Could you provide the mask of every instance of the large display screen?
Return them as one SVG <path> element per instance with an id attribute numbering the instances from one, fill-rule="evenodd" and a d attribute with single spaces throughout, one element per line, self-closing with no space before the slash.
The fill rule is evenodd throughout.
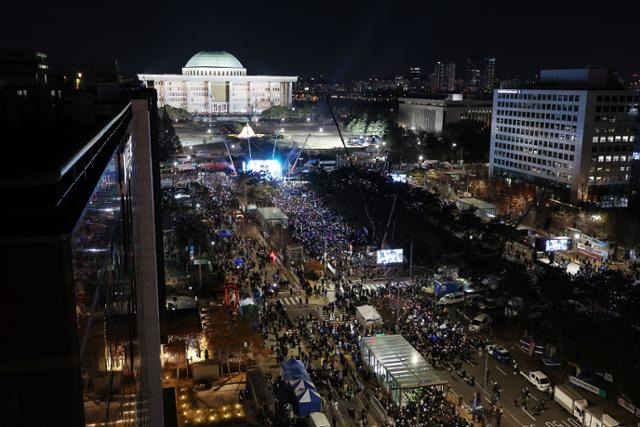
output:
<path id="1" fill-rule="evenodd" d="M 388 176 L 390 176 L 393 182 L 407 183 L 407 174 L 403 173 L 393 172 Z"/>
<path id="2" fill-rule="evenodd" d="M 280 163 L 276 160 L 269 159 L 265 160 L 257 160 L 253 159 L 248 161 L 244 163 L 244 172 L 255 172 L 263 173 L 273 178 L 282 178 L 282 171 Z"/>
<path id="3" fill-rule="evenodd" d="M 545 242 L 545 252 L 564 251 L 569 250 L 570 243 L 570 239 L 550 239 Z"/>
<path id="4" fill-rule="evenodd" d="M 402 263 L 403 261 L 403 249 L 388 249 L 386 250 L 378 250 L 376 253 L 377 260 L 377 264 L 383 264 L 383 265 L 387 264 Z"/>

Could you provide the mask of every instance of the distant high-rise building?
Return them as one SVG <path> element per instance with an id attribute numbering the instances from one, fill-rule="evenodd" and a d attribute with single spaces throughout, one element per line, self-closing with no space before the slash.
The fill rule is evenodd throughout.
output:
<path id="1" fill-rule="evenodd" d="M 412 78 L 421 78 L 421 68 L 419 67 L 410 67 L 409 72 L 409 77 Z"/>
<path id="2" fill-rule="evenodd" d="M 472 93 L 478 92 L 480 89 L 481 73 L 478 64 L 477 60 L 474 58 L 468 58 L 465 63 L 465 92 Z"/>
<path id="3" fill-rule="evenodd" d="M 603 206 L 624 206 L 629 189 L 635 140 L 637 136 L 639 95 L 635 92 L 627 90 L 605 69 L 574 69 L 570 70 L 541 70 L 538 85 L 505 88 L 494 91 L 490 155 L 490 175 L 523 178 L 554 192 L 555 197 L 576 201 L 594 201 Z"/>
<path id="4" fill-rule="evenodd" d="M 495 79 L 496 57 L 485 57 L 482 62 L 481 75 L 481 83 L 480 81 L 481 90 L 485 92 L 491 92 L 494 88 L 495 83 Z"/>
<path id="5" fill-rule="evenodd" d="M 456 64 L 452 62 L 445 63 L 438 60 L 435 65 L 432 83 L 432 92 L 451 92 L 455 90 L 455 86 Z"/>

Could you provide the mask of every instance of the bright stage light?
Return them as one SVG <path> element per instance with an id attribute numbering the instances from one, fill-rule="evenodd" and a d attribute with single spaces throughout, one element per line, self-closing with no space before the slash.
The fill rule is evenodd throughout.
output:
<path id="1" fill-rule="evenodd" d="M 269 159 L 263 160 L 257 160 L 253 159 L 243 163 L 243 170 L 246 172 L 258 172 L 263 173 L 268 176 L 275 179 L 282 177 L 282 169 L 280 163 L 276 160 Z"/>

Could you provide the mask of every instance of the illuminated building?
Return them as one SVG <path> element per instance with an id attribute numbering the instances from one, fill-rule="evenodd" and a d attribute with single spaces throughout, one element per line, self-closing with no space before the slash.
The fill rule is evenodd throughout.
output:
<path id="1" fill-rule="evenodd" d="M 447 124 L 463 120 L 474 120 L 482 123 L 487 127 L 491 125 L 492 100 L 466 98 L 461 94 L 451 94 L 438 98 L 433 96 L 428 98 L 398 98 L 399 106 L 398 124 L 405 128 L 416 131 L 425 131 L 439 134 Z"/>
<path id="2" fill-rule="evenodd" d="M 556 197 L 573 201 L 595 200 L 602 206 L 625 206 L 630 182 L 632 156 L 638 125 L 638 94 L 624 89 L 606 69 L 574 69 L 570 70 L 541 70 L 539 84 L 531 87 L 501 89 L 494 92 L 490 155 L 490 172 L 491 176 L 519 177 L 533 182 L 537 185 L 554 191 Z"/>
<path id="3" fill-rule="evenodd" d="M 98 128 L 89 127 L 85 135 L 63 134 L 65 127 L 51 133 L 44 144 L 31 143 L 14 149 L 21 154 L 0 174 L 0 192 L 4 203 L 0 209 L 1 247 L 4 276 L 13 279 L 3 292 L 10 304 L 0 314 L 3 327 L 0 333 L 2 348 L 0 381 L 4 387 L 2 425 L 65 426 L 122 425 L 163 426 L 163 410 L 160 363 L 159 313 L 165 302 L 160 301 L 159 283 L 163 283 L 158 248 L 160 232 L 156 225 L 155 196 L 159 190 L 152 121 L 157 117 L 154 100 L 144 93 L 142 98 L 113 107 L 115 112 Z"/>
<path id="4" fill-rule="evenodd" d="M 182 69 L 182 74 L 139 74 L 138 78 L 149 88 L 155 88 L 158 94 L 158 107 L 168 105 L 185 109 L 192 113 L 199 114 L 258 114 L 273 106 L 290 106 L 292 99 L 292 86 L 297 80 L 297 76 L 283 76 L 247 75 L 247 71 L 239 61 L 230 53 L 222 51 L 201 51 L 191 57 Z"/>
<path id="5" fill-rule="evenodd" d="M 436 93 L 439 92 L 451 92 L 455 90 L 455 86 L 456 64 L 452 62 L 445 63 L 443 62 L 437 61 L 434 68 L 434 72 L 431 83 L 432 87 L 432 92 Z"/>

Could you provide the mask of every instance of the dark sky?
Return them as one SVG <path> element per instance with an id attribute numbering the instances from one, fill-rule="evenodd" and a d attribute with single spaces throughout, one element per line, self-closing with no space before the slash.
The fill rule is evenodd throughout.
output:
<path id="1" fill-rule="evenodd" d="M 12 0 L 2 6 L 4 18 L 0 30 L 0 48 L 34 48 L 47 52 L 52 69 L 75 71 L 88 61 L 103 62 L 118 59 L 124 74 L 139 72 L 178 72 L 191 55 L 199 50 L 226 50 L 234 54 L 252 74 L 324 75 L 330 79 L 373 77 L 405 72 L 409 66 L 418 65 L 430 71 L 435 60 L 453 60 L 458 62 L 458 76 L 464 76 L 462 60 L 471 55 L 497 56 L 497 77 L 504 78 L 515 76 L 528 77 L 542 67 L 607 66 L 624 74 L 640 70 L 639 1 L 612 0 L 596 2 L 570 0 L 452 1 L 419 0 L 409 1 L 255 1 L 216 0 L 202 1 L 137 1 L 33 2 Z"/>

